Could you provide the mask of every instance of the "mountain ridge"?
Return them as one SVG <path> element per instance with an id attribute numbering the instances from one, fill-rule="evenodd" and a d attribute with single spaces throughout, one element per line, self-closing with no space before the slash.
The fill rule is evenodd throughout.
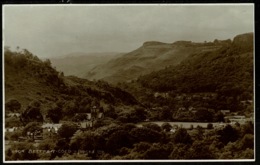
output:
<path id="1" fill-rule="evenodd" d="M 227 40 L 215 40 L 215 42 L 200 43 L 196 43 L 191 41 L 176 41 L 172 43 L 165 43 L 157 41 L 147 41 L 142 44 L 142 46 L 128 53 L 124 54 L 118 58 L 112 59 L 106 63 L 95 67 L 89 72 L 84 76 L 88 79 L 101 79 L 107 81 L 111 83 L 117 83 L 123 81 L 128 81 L 135 80 L 138 76 L 150 73 L 164 68 L 173 65 L 177 65 L 183 60 L 192 54 L 201 52 L 206 51 L 215 51 L 223 46 L 231 44 L 231 41 Z M 132 69 L 134 65 L 140 68 L 134 74 Z"/>
<path id="2" fill-rule="evenodd" d="M 139 77 L 138 81 L 144 86 L 156 90 L 163 91 L 176 90 L 184 92 L 215 92 L 226 91 L 234 89 L 233 92 L 245 92 L 252 93 L 253 91 L 253 33 L 246 33 L 239 35 L 235 36 L 232 42 L 229 46 L 224 46 L 220 49 L 210 52 L 203 52 L 191 55 L 176 66 L 172 66 L 143 76 Z"/>

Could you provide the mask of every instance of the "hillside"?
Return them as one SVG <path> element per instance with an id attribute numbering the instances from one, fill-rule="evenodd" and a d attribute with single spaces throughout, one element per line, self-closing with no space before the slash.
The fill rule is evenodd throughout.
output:
<path id="1" fill-rule="evenodd" d="M 51 61 L 53 66 L 59 71 L 62 71 L 66 76 L 71 75 L 73 75 L 79 77 L 84 77 L 85 73 L 89 72 L 91 69 L 98 65 L 104 64 L 105 63 L 112 59 L 117 57 L 121 55 L 120 53 L 70 53 L 70 54 L 60 57 L 56 57 L 50 58 Z"/>
<path id="2" fill-rule="evenodd" d="M 56 70 L 52 68 L 49 60 L 43 61 L 26 50 L 19 52 L 11 52 L 8 48 L 5 52 L 4 70 L 5 96 L 5 101 L 12 99 L 17 99 L 25 108 L 33 99 L 38 100 L 48 98 L 54 98 L 59 92 L 60 87 L 63 83 L 61 79 L 59 78 L 59 74 Z"/>
<path id="3" fill-rule="evenodd" d="M 91 71 L 86 74 L 86 78 L 91 79 L 102 79 L 111 83 L 115 83 L 120 82 L 133 80 L 142 75 L 148 74 L 153 71 L 157 71 L 164 68 L 168 66 L 175 66 L 178 64 L 191 54 L 199 53 L 204 52 L 210 52 L 219 49 L 221 46 L 230 44 L 229 40 L 223 41 L 204 43 L 196 43 L 189 41 L 179 41 L 172 43 L 165 43 L 152 41 L 146 42 L 139 48 L 133 51 L 111 60 L 105 64 L 94 67 Z"/>
<path id="4" fill-rule="evenodd" d="M 18 52 L 13 52 L 6 48 L 5 53 L 5 67 L 4 65 L 5 73 L 5 103 L 12 99 L 17 100 L 23 107 L 18 111 L 22 111 L 27 108 L 29 104 L 35 101 L 40 102 L 42 106 L 41 111 L 44 113 L 55 104 L 61 103 L 66 104 L 71 104 L 76 105 L 70 109 L 88 111 L 87 106 L 104 104 L 116 106 L 123 105 L 134 105 L 138 104 L 134 97 L 128 93 L 118 88 L 111 86 L 105 82 L 100 81 L 94 82 L 83 79 L 73 76 L 64 76 L 62 72 L 56 71 L 51 65 L 50 60 L 43 61 L 26 50 Z M 85 101 L 83 108 L 80 108 L 82 102 Z"/>
<path id="5" fill-rule="evenodd" d="M 173 95 L 204 93 L 214 93 L 218 95 L 219 104 L 213 106 L 217 107 L 221 104 L 225 104 L 224 108 L 232 105 L 237 106 L 244 100 L 253 100 L 253 58 L 253 33 L 246 33 L 248 34 L 239 35 L 235 37 L 230 45 L 224 46 L 217 50 L 209 52 L 205 52 L 195 53 L 191 55 L 184 60 L 177 66 L 171 66 L 153 73 L 139 77 L 137 81 L 138 84 L 155 92 L 169 92 Z M 233 110 L 239 110 L 234 107 L 233 106 Z"/>
<path id="6" fill-rule="evenodd" d="M 229 87 L 231 86 L 235 87 L 240 88 L 241 86 L 246 87 L 252 92 L 253 78 L 253 34 L 253 33 L 236 36 L 230 46 L 225 46 L 215 51 L 209 52 L 195 53 L 191 55 L 177 66 L 172 66 L 162 70 L 141 77 L 138 81 L 142 83 L 143 85 L 154 89 L 160 91 L 165 91 L 177 89 L 180 91 L 193 92 L 202 92 L 204 91 L 213 92 L 219 89 L 225 85 Z"/>

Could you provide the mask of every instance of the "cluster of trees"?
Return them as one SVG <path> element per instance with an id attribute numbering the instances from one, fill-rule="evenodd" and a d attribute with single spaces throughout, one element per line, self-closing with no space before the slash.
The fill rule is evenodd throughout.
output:
<path id="1" fill-rule="evenodd" d="M 175 133 L 171 133 L 172 126 L 165 122 L 161 127 L 156 124 L 151 123 L 145 124 L 141 127 L 137 127 L 136 125 L 130 123 L 122 124 L 112 123 L 95 129 L 79 130 L 77 125 L 69 122 L 63 124 L 59 130 L 57 136 L 45 139 L 36 147 L 29 142 L 14 143 L 6 152 L 7 160 L 27 160 L 44 159 L 48 160 L 59 159 L 63 160 L 74 159 L 97 160 L 114 159 L 186 159 L 250 159 L 254 158 L 254 130 L 252 122 L 244 125 L 240 125 L 238 124 L 234 126 L 227 125 L 223 128 L 215 129 L 208 127 L 210 129 L 204 129 L 200 127 L 188 129 L 181 128 L 177 128 Z M 45 153 L 29 153 L 30 149 L 41 150 L 52 150 L 57 152 Z M 31 124 L 23 128 L 26 130 L 37 129 L 37 125 Z M 25 151 L 24 153 L 15 153 L 11 151 L 18 148 Z M 30 157 L 25 154 L 27 152 L 27 154 L 35 154 Z"/>
<path id="2" fill-rule="evenodd" d="M 60 73 L 53 68 L 49 59 L 43 61 L 36 56 L 32 54 L 32 53 L 25 49 L 21 50 L 17 49 L 17 51 L 11 51 L 9 47 L 5 47 L 5 53 L 4 51 L 5 58 L 4 63 L 5 61 L 5 65 L 6 73 L 13 69 L 18 70 L 31 76 L 37 77 L 40 80 L 48 84 L 54 85 L 54 86 L 58 87 L 62 85 L 63 83 L 61 79 L 60 78 Z"/>
<path id="3" fill-rule="evenodd" d="M 151 109 L 148 114 L 147 117 L 150 121 L 173 121 L 192 122 L 224 122 L 224 114 L 219 111 L 215 111 L 212 109 L 202 108 L 198 108 L 193 112 L 192 112 L 188 110 L 177 109 L 171 108 L 167 106 L 162 106 L 164 107 L 159 107 Z"/>

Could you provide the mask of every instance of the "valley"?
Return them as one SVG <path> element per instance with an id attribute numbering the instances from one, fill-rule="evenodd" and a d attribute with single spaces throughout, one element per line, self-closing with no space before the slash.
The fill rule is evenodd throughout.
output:
<path id="1" fill-rule="evenodd" d="M 254 75 L 253 66 L 254 60 L 253 33 L 245 33 L 226 40 L 215 40 L 211 42 L 197 43 L 190 41 L 178 41 L 171 43 L 165 43 L 154 41 L 145 42 L 142 46 L 128 53 L 110 53 L 86 55 L 81 53 L 71 57 L 41 60 L 26 49 L 15 51 L 5 48 L 4 57 L 4 86 L 5 104 L 4 115 L 5 123 L 6 159 L 11 160 L 129 160 L 155 160 L 212 159 L 216 160 L 237 159 L 254 159 Z M 39 153 L 31 151 L 42 151 Z"/>

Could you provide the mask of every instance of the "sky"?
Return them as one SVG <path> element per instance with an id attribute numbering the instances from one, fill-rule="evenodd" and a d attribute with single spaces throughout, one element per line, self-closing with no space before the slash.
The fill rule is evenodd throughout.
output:
<path id="1" fill-rule="evenodd" d="M 10 46 L 13 51 L 18 46 L 22 49 L 26 49 L 41 58 L 48 58 L 62 56 L 75 52 L 93 53 L 106 52 L 129 52 L 134 50 L 141 46 L 145 41 L 158 41 L 168 43 L 172 43 L 179 40 L 186 40 L 195 42 L 214 41 L 214 39 L 233 39 L 236 35 L 254 31 L 254 7 L 252 4 L 248 5 L 189 5 L 166 5 L 159 4 L 155 5 L 59 5 L 8 5 L 4 6 L 3 15 L 3 26 L 4 46 Z"/>

